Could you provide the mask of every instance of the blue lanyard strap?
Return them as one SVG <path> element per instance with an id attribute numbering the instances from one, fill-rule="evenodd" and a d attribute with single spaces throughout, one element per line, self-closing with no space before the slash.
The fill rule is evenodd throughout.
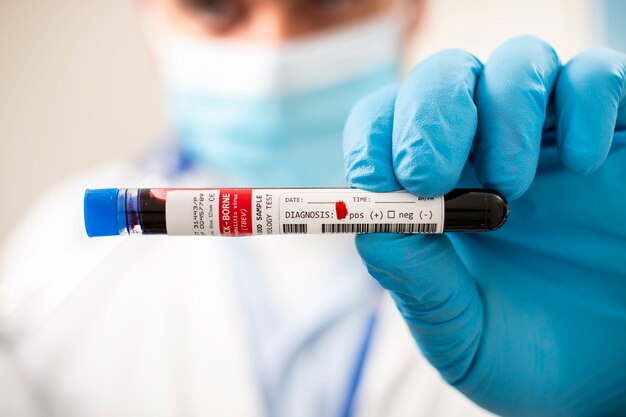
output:
<path id="1" fill-rule="evenodd" d="M 377 321 L 377 313 L 375 310 L 368 321 L 363 342 L 359 351 L 354 369 L 348 387 L 343 407 L 339 416 L 342 417 L 350 417 L 353 415 L 356 396 L 358 391 L 370 348 L 375 326 Z"/>

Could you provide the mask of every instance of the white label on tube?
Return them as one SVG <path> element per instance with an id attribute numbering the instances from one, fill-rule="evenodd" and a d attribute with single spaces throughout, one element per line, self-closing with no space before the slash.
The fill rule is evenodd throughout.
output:
<path id="1" fill-rule="evenodd" d="M 166 205 L 166 220 L 168 234 L 182 236 L 204 235 L 209 236 L 241 236 L 283 234 L 316 234 L 385 232 L 400 233 L 442 233 L 444 225 L 444 198 L 420 198 L 403 191 L 388 193 L 375 193 L 354 189 L 330 189 L 236 189 L 168 190 Z"/>

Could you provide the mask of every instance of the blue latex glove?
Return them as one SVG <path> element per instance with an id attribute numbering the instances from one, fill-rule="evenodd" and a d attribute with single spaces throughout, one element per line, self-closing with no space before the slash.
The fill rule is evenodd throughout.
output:
<path id="1" fill-rule="evenodd" d="M 410 235 L 358 235 L 357 247 L 371 274 L 391 293 L 424 355 L 454 387 L 485 408 L 505 415 L 626 415 L 626 99 L 626 56 L 604 48 L 585 52 L 563 66 L 551 47 L 533 36 L 512 39 L 496 50 L 485 65 L 468 53 L 456 50 L 440 52 L 418 65 L 402 86 L 393 86 L 367 97 L 354 108 L 345 130 L 345 160 L 349 185 L 372 191 L 390 191 L 404 188 L 419 196 L 441 196 L 456 186 L 483 186 L 499 190 L 512 202 L 510 219 L 502 229 L 492 233 L 430 236 Z"/>

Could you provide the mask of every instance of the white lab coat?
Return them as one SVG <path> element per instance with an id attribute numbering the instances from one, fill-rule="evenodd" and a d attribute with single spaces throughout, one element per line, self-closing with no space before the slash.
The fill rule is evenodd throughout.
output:
<path id="1" fill-rule="evenodd" d="M 216 238 L 127 237 L 98 239 L 86 239 L 83 228 L 82 199 L 84 189 L 115 186 L 164 186 L 164 178 L 137 175 L 133 169 L 119 165 L 90 173 L 60 185 L 39 201 L 23 225 L 8 242 L 1 271 L 0 304 L 0 416 L 124 417 L 151 416 L 262 416 L 263 406 L 246 333 L 246 325 L 234 280 L 238 270 L 231 263 L 242 258 L 237 242 Z M 356 416 L 478 416 L 489 415 L 447 385 L 422 357 L 392 301 L 385 295 L 379 308 L 377 324 L 355 404 Z M 322 314 L 320 295 L 334 286 L 337 261 L 354 274 L 370 279 L 356 254 L 351 237 L 290 237 L 266 237 L 263 245 L 252 243 L 252 255 L 274 276 L 266 286 L 283 314 L 295 317 Z"/>

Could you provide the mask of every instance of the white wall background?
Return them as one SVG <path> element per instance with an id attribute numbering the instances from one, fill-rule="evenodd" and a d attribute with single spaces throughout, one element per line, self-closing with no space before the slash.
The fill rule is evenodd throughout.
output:
<path id="1" fill-rule="evenodd" d="M 134 20 L 131 0 L 0 0 L 0 188 L 3 192 L 0 198 L 0 242 L 39 193 L 63 178 L 110 159 L 136 155 L 153 138 L 163 131 L 164 123 L 158 86 L 151 62 Z M 598 15 L 592 0 L 430 0 L 429 13 L 417 42 L 416 59 L 444 47 L 460 47 L 471 51 L 484 59 L 492 49 L 505 39 L 516 34 L 533 33 L 551 42 L 565 59 L 597 41 Z"/>
<path id="2" fill-rule="evenodd" d="M 147 141 L 163 129 L 160 99 L 151 61 L 136 26 L 131 0 L 0 0 L 0 189 L 4 190 L 0 202 L 0 241 L 40 191 L 68 176 L 106 160 L 138 152 Z"/>

